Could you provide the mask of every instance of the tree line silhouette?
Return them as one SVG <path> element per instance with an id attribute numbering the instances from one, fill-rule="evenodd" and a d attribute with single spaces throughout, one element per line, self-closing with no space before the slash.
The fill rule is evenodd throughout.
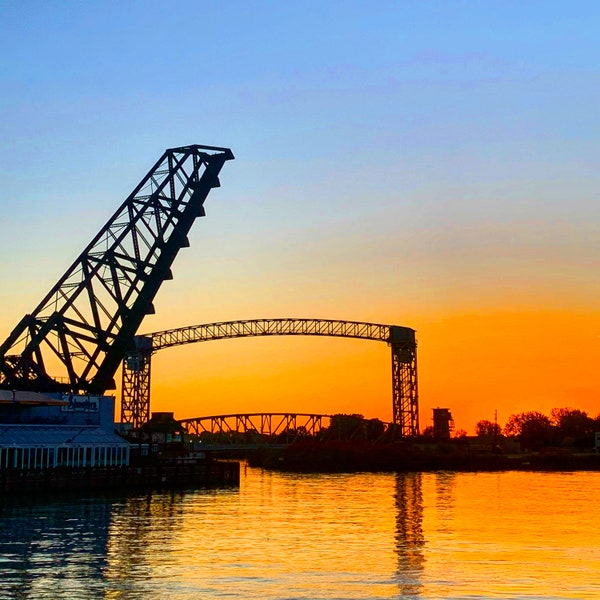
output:
<path id="1" fill-rule="evenodd" d="M 478 438 L 501 441 L 506 438 L 518 440 L 522 449 L 536 450 L 545 447 L 554 446 L 585 448 L 590 448 L 594 446 L 594 432 L 600 432 L 600 414 L 594 418 L 590 417 L 585 411 L 568 407 L 552 409 L 549 416 L 539 411 L 527 411 L 510 415 L 504 427 L 488 420 L 480 420 L 476 425 L 476 434 Z"/>
<path id="2" fill-rule="evenodd" d="M 538 411 L 527 411 L 510 415 L 503 428 L 499 423 L 484 419 L 476 423 L 475 438 L 491 447 L 499 448 L 508 441 L 518 442 L 523 450 L 534 450 L 546 447 L 569 447 L 587 449 L 594 448 L 594 433 L 600 431 L 600 414 L 593 419 L 584 411 L 568 407 L 552 409 L 550 416 Z M 217 433 L 204 432 L 196 438 L 207 444 L 232 443 L 250 444 L 273 443 L 288 444 L 300 441 L 329 442 L 362 442 L 381 443 L 397 441 L 402 437 L 399 427 L 375 418 L 366 418 L 360 414 L 336 414 L 331 416 L 329 426 L 311 435 L 302 426 L 295 429 L 288 429 L 272 437 L 254 430 L 242 432 L 233 431 Z M 425 427 L 416 441 L 435 441 L 433 427 Z M 452 437 L 459 440 L 469 438 L 464 430 L 457 430 Z"/>

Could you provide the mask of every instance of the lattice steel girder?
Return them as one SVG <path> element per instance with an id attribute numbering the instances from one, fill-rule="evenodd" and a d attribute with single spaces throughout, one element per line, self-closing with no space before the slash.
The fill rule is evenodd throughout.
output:
<path id="1" fill-rule="evenodd" d="M 121 423 L 130 424 L 136 430 L 150 420 L 150 382 L 152 347 L 152 338 L 136 335 L 134 339 L 135 350 L 127 352 L 123 361 L 122 372 Z"/>
<path id="2" fill-rule="evenodd" d="M 151 353 L 136 352 L 128 354 L 123 364 L 122 375 L 122 389 L 121 422 L 131 424 L 133 429 L 137 429 L 150 420 L 150 387 L 151 365 Z"/>
<path id="3" fill-rule="evenodd" d="M 0 347 L 0 387 L 46 391 L 62 390 L 71 392 L 100 394 L 115 387 L 113 377 L 126 352 L 132 349 L 132 340 L 144 316 L 153 312 L 153 300 L 163 280 L 172 279 L 171 266 L 180 249 L 189 245 L 187 235 L 196 218 L 205 214 L 203 204 L 211 189 L 219 186 L 218 175 L 224 163 L 234 158 L 230 149 L 194 145 L 167 150 L 68 270 L 32 313 L 24 317 Z M 51 375 L 46 371 L 51 368 L 56 371 Z"/>
<path id="4" fill-rule="evenodd" d="M 204 432 L 216 434 L 221 433 L 246 433 L 254 431 L 266 436 L 277 436 L 291 431 L 295 434 L 300 429 L 308 435 L 313 435 L 319 432 L 324 426 L 323 421 L 329 423 L 330 415 L 299 413 L 246 413 L 244 414 L 235 414 L 210 416 L 188 419 L 178 421 L 186 432 L 191 435 L 199 435 Z"/>
<path id="5" fill-rule="evenodd" d="M 305 319 L 281 318 L 222 322 L 198 325 L 147 334 L 143 339 L 151 339 L 150 345 L 153 351 L 178 345 L 221 339 L 278 335 L 308 335 L 338 337 L 347 337 L 387 342 L 392 347 L 393 421 L 402 436 L 416 436 L 419 432 L 416 353 L 416 344 L 415 331 L 408 327 L 351 321 L 341 321 L 318 319 Z"/>
<path id="6" fill-rule="evenodd" d="M 309 335 L 335 337 L 348 337 L 389 342 L 391 329 L 389 325 L 349 321 L 341 321 L 317 319 L 305 319 L 284 318 L 280 319 L 263 319 L 223 322 L 204 324 L 147 334 L 153 341 L 153 348 L 156 350 L 173 346 L 210 340 L 257 336 L 286 335 Z M 398 329 L 408 329 L 399 326 Z"/>
<path id="7" fill-rule="evenodd" d="M 390 340 L 392 363 L 393 413 L 393 423 L 399 426 L 401 435 L 405 437 L 413 437 L 419 435 L 418 398 L 416 342 L 414 332 L 405 328 L 391 327 Z"/>

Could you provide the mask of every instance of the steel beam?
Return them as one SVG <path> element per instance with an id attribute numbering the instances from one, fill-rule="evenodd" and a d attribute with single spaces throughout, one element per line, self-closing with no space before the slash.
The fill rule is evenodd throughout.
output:
<path id="1" fill-rule="evenodd" d="M 136 430 L 150 420 L 150 387 L 152 344 L 152 338 L 143 336 L 135 336 L 134 341 L 136 349 L 127 353 L 123 362 L 122 373 L 121 423 L 126 423 Z"/>

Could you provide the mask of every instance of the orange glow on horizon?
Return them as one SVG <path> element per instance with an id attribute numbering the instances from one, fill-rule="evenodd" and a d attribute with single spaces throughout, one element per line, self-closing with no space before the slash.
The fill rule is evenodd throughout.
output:
<path id="1" fill-rule="evenodd" d="M 573 313 L 565 311 L 496 311 L 484 313 L 423 318 L 417 332 L 421 430 L 431 423 L 431 409 L 438 406 L 450 408 L 457 428 L 473 433 L 477 420 L 494 418 L 494 411 L 498 410 L 498 421 L 502 426 L 511 414 L 527 410 L 538 410 L 548 414 L 553 407 L 569 406 L 582 409 L 595 417 L 600 411 L 598 392 L 600 381 L 597 366 L 600 355 L 600 315 L 593 313 Z M 232 340 L 195 344 L 161 351 L 153 359 L 152 410 L 174 411 L 177 418 L 244 412 L 277 412 L 358 413 L 368 417 L 391 421 L 391 373 L 389 349 L 385 344 L 360 340 L 300 337 L 294 336 Z"/>
<path id="2" fill-rule="evenodd" d="M 546 311 L 506 312 L 498 311 L 493 313 L 457 315 L 430 322 L 421 329 L 420 366 L 421 416 L 429 417 L 428 409 L 439 405 L 451 408 L 457 427 L 472 432 L 477 421 L 483 419 L 494 420 L 494 411 L 498 410 L 498 423 L 503 425 L 511 414 L 535 409 L 548 414 L 552 408 L 569 406 L 583 410 L 595 417 L 600 411 L 600 377 L 598 366 L 600 355 L 600 316 L 597 312 L 579 313 L 564 311 Z"/>

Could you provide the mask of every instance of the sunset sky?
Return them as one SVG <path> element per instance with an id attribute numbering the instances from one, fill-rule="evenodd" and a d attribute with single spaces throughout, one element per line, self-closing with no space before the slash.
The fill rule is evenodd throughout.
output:
<path id="1" fill-rule="evenodd" d="M 237 158 L 223 166 L 220 188 L 212 191 L 190 237 L 191 247 L 182 251 L 173 266 L 174 278 L 159 290 L 155 314 L 144 321 L 140 333 L 214 321 L 285 317 L 346 319 L 408 326 L 417 330 L 421 428 L 431 423 L 431 407 L 450 407 L 457 428 L 472 432 L 478 419 L 505 421 L 514 412 L 572 406 L 596 416 L 600 411 L 600 223 L 598 146 L 600 139 L 600 2 L 508 1 L 240 2 L 42 2 L 7 0 L 0 3 L 0 278 L 0 338 L 4 339 L 24 314 L 31 311 L 167 148 L 194 143 L 230 147 Z M 177 418 L 238 412 L 283 411 L 360 414 L 391 420 L 391 358 L 385 344 L 357 340 L 282 337 L 220 341 L 163 350 L 153 358 L 152 410 L 174 410 Z"/>

